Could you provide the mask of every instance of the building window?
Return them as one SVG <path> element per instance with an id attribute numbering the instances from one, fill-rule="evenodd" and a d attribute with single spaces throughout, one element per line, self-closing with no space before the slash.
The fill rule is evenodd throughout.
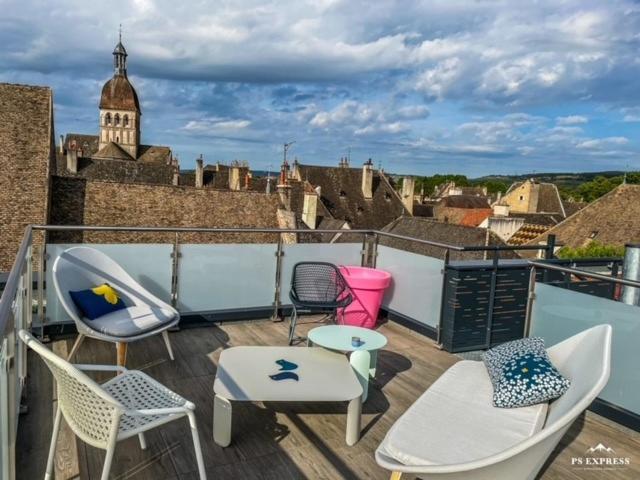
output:
<path id="1" fill-rule="evenodd" d="M 119 114 L 116 113 L 114 117 L 114 123 L 116 126 L 120 125 L 120 118 Z"/>
<path id="2" fill-rule="evenodd" d="M 346 198 L 347 193 L 343 190 L 342 189 L 339 193 L 340 197 L 342 198 Z"/>
<path id="3" fill-rule="evenodd" d="M 105 116 L 105 125 L 111 125 L 111 114 L 109 113 L 108 112 Z"/>
<path id="4" fill-rule="evenodd" d="M 389 192 L 385 192 L 385 195 L 384 196 L 385 200 L 389 202 L 391 199 L 391 194 Z"/>
<path id="5" fill-rule="evenodd" d="M 126 113 L 123 117 L 123 125 L 124 127 L 128 127 L 129 123 L 129 118 L 127 114 Z"/>
<path id="6" fill-rule="evenodd" d="M 522 196 L 519 196 L 519 200 L 522 201 L 524 200 L 524 196 L 520 195 Z"/>

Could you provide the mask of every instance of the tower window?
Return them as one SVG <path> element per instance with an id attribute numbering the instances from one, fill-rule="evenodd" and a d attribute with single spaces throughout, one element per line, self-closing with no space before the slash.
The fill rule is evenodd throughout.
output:
<path id="1" fill-rule="evenodd" d="M 129 118 L 127 114 L 126 113 L 123 117 L 123 126 L 126 127 L 129 125 Z"/>
<path id="2" fill-rule="evenodd" d="M 120 125 L 120 118 L 119 114 L 116 113 L 114 117 L 114 123 L 116 126 Z"/>
<path id="3" fill-rule="evenodd" d="M 108 112 L 105 116 L 105 124 L 107 125 L 111 125 L 111 114 L 109 113 Z"/>

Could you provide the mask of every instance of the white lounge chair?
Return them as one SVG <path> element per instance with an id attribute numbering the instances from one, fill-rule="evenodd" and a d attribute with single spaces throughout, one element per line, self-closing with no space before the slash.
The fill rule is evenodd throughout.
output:
<path id="1" fill-rule="evenodd" d="M 391 479 L 409 478 L 458 480 L 534 479 L 547 459 L 576 418 L 588 407 L 606 385 L 610 371 L 611 325 L 599 325 L 569 338 L 547 349 L 553 363 L 563 375 L 571 380 L 571 386 L 564 395 L 549 404 L 513 409 L 500 409 L 492 406 L 492 387 L 483 362 L 461 361 L 451 367 L 415 402 L 391 428 L 375 454 L 377 463 L 392 472 Z"/>
<path id="2" fill-rule="evenodd" d="M 142 450 L 147 448 L 143 433 L 156 427 L 187 416 L 191 430 L 200 478 L 204 480 L 206 476 L 194 411 L 194 405 L 142 372 L 127 369 L 123 367 L 103 365 L 73 365 L 54 354 L 25 330 L 20 330 L 19 335 L 21 340 L 42 357 L 56 380 L 57 392 L 57 407 L 45 476 L 45 480 L 53 479 L 53 463 L 60 424 L 62 415 L 74 434 L 90 445 L 107 451 L 101 479 L 107 480 L 117 442 L 138 435 Z M 100 385 L 86 375 L 84 371 L 112 371 L 120 374 Z"/>
<path id="3" fill-rule="evenodd" d="M 178 323 L 180 319 L 179 313 L 171 306 L 156 297 L 139 284 L 118 264 L 105 254 L 93 248 L 87 247 L 73 247 L 66 250 L 53 262 L 53 282 L 58 297 L 65 310 L 74 321 L 79 334 L 67 360 L 72 359 L 86 336 L 115 343 L 118 351 L 117 365 L 125 365 L 127 343 L 161 333 L 171 360 L 174 357 L 167 330 Z M 69 292 L 92 288 L 106 282 L 117 291 L 127 308 L 113 312 L 93 320 L 84 319 L 71 298 Z"/>

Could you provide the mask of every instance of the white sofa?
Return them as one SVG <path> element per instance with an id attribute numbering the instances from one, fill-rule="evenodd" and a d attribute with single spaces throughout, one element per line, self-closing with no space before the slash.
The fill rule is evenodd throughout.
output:
<path id="1" fill-rule="evenodd" d="M 393 472 L 392 478 L 418 476 L 422 479 L 471 479 L 475 480 L 518 479 L 534 479 L 555 447 L 575 419 L 587 408 L 607 383 L 610 370 L 611 325 L 598 325 L 547 349 L 551 360 L 561 373 L 571 380 L 571 387 L 562 397 L 550 403 L 515 409 L 495 408 L 492 404 L 492 386 L 483 362 L 461 361 L 450 368 L 398 419 L 376 451 L 376 459 L 379 465 Z"/>

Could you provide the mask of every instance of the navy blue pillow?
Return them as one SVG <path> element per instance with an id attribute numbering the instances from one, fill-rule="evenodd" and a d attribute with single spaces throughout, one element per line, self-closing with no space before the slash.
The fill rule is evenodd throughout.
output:
<path id="1" fill-rule="evenodd" d="M 516 408 L 545 402 L 557 398 L 566 392 L 570 385 L 570 381 L 562 376 L 552 364 L 546 352 L 543 338 L 533 337 L 506 343 L 485 352 L 483 359 L 494 387 L 493 403 L 495 407 L 508 408 Z"/>
<path id="2" fill-rule="evenodd" d="M 104 315 L 126 308 L 126 306 L 122 300 L 117 294 L 114 289 L 107 284 L 104 284 L 92 289 L 77 291 L 68 291 L 74 303 L 82 313 L 82 315 L 90 320 L 93 320 Z"/>

